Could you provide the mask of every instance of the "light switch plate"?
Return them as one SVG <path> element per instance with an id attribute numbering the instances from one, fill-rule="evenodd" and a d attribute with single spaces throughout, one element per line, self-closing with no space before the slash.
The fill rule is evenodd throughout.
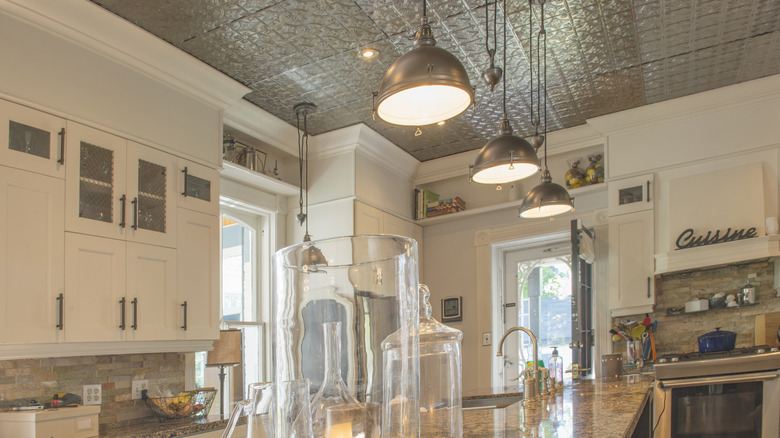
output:
<path id="1" fill-rule="evenodd" d="M 143 380 L 132 380 L 132 399 L 135 400 L 142 399 L 142 390 L 148 390 L 149 381 L 145 379 Z"/>
<path id="2" fill-rule="evenodd" d="M 100 384 L 93 385 L 83 385 L 83 396 L 82 401 L 83 405 L 100 405 L 102 402 L 102 389 Z"/>
<path id="3" fill-rule="evenodd" d="M 492 345 L 492 333 L 488 332 L 482 334 L 482 345 L 484 346 L 488 346 Z"/>

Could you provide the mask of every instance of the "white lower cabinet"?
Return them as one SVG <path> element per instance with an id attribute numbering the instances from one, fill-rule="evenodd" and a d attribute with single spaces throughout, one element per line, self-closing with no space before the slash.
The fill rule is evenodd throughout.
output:
<path id="1" fill-rule="evenodd" d="M 219 217 L 186 209 L 178 209 L 178 258 L 177 262 L 178 280 L 178 301 L 180 308 L 179 339 L 217 339 L 219 335 L 219 262 L 220 222 Z"/>
<path id="2" fill-rule="evenodd" d="M 176 267 L 177 257 L 174 249 L 66 232 L 66 248 L 65 339 L 70 342 L 90 342 L 136 340 L 177 340 Z"/>
<path id="3" fill-rule="evenodd" d="M 639 212 L 609 217 L 609 306 L 612 317 L 652 312 L 655 302 L 653 274 L 654 270 L 654 232 L 653 210 Z"/>
<path id="4" fill-rule="evenodd" d="M 55 342 L 62 338 L 59 328 L 59 295 L 64 292 L 64 180 L 21 170 L 0 166 L 0 343 L 32 343 Z"/>

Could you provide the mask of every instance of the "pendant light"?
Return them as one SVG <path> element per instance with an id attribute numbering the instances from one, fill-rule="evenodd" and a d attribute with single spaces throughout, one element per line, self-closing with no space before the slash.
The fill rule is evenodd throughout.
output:
<path id="1" fill-rule="evenodd" d="M 440 122 L 459 115 L 471 105 L 474 99 L 474 90 L 471 85 L 466 70 L 457 58 L 443 48 L 437 47 L 431 28 L 428 23 L 426 1 L 423 0 L 423 11 L 422 24 L 416 32 L 413 49 L 397 59 L 386 71 L 374 104 L 374 112 L 388 123 L 407 126 L 422 126 Z"/>
<path id="2" fill-rule="evenodd" d="M 502 76 L 503 98 L 503 119 L 499 126 L 499 135 L 491 140 L 480 150 L 475 161 L 474 165 L 470 166 L 470 179 L 478 183 L 489 184 L 500 184 L 518 180 L 531 176 L 540 170 L 539 160 L 534 147 L 527 141 L 521 137 L 514 134 L 507 116 L 506 101 L 506 78 L 507 74 L 506 57 L 507 50 L 506 33 L 506 0 L 504 0 L 503 45 L 503 66 L 505 71 Z"/>
<path id="3" fill-rule="evenodd" d="M 543 117 L 543 124 L 544 134 L 540 137 L 537 132 L 535 137 L 540 146 L 544 145 L 544 170 L 541 176 L 540 184 L 534 187 L 525 197 L 519 210 L 519 216 L 525 218 L 532 218 L 551 217 L 574 210 L 572 199 L 565 188 L 553 182 L 548 168 L 547 157 L 547 145 L 546 141 L 547 131 L 547 95 L 546 32 L 544 26 L 544 6 L 545 0 L 529 0 L 529 12 L 531 16 L 534 1 L 540 5 L 540 28 L 537 39 L 536 55 L 537 69 L 543 68 L 538 77 L 544 75 L 544 95 L 537 94 L 537 113 Z M 540 46 L 543 47 L 543 60 L 539 55 Z M 544 98 L 543 111 L 539 111 L 542 98 Z M 541 93 L 542 85 L 537 84 L 537 93 Z M 533 46 L 533 36 L 531 31 L 530 42 Z M 533 70 L 533 62 L 530 70 Z"/>
<path id="4" fill-rule="evenodd" d="M 315 112 L 317 107 L 313 103 L 305 102 L 300 102 L 293 107 L 296 114 L 298 141 L 299 165 L 299 212 L 296 217 L 301 225 L 305 225 L 305 234 L 303 242 L 311 242 L 311 237 L 308 230 L 308 136 L 307 118 L 308 114 Z M 299 265 L 310 271 L 316 271 L 316 266 L 321 265 L 327 265 L 327 261 L 320 249 L 311 244 L 304 247 Z M 301 120 L 301 116 L 303 119 L 303 131 L 301 134 Z"/>

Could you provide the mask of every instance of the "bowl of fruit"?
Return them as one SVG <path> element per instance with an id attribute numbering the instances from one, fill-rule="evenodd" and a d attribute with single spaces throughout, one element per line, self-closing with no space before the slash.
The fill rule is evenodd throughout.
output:
<path id="1" fill-rule="evenodd" d="M 171 420 L 187 418 L 196 418 L 205 416 L 210 409 L 215 397 L 217 391 L 212 388 L 202 388 L 197 390 L 181 392 L 172 396 L 164 396 L 144 394 L 144 399 L 148 407 L 162 420 Z"/>

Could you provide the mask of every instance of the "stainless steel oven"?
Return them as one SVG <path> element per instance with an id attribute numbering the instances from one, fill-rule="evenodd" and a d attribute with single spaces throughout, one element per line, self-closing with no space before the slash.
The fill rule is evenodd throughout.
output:
<path id="1" fill-rule="evenodd" d="M 752 348 L 717 355 L 701 355 L 697 353 L 662 359 L 655 367 L 656 379 L 654 390 L 654 438 L 702 438 L 780 438 L 780 352 Z"/>

